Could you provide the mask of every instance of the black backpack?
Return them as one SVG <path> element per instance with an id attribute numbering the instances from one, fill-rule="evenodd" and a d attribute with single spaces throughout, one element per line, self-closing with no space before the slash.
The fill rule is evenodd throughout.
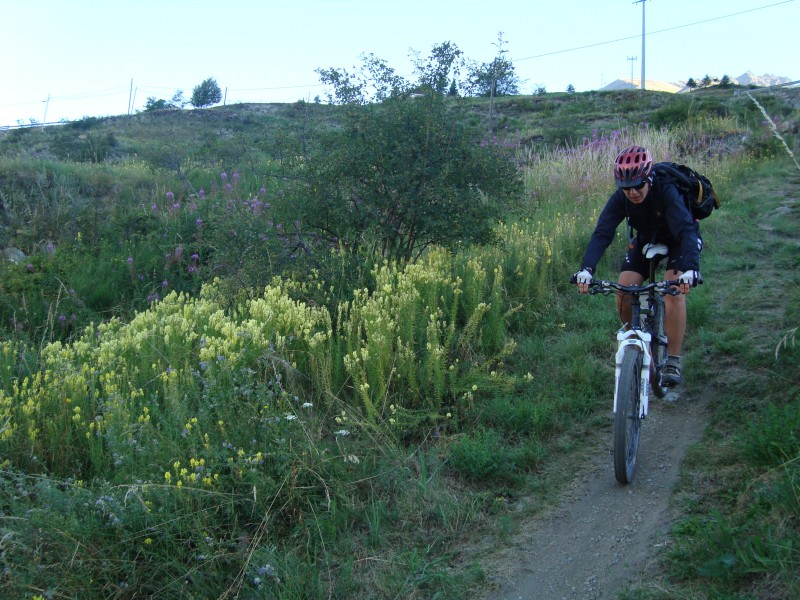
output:
<path id="1" fill-rule="evenodd" d="M 708 178 L 698 173 L 687 166 L 671 162 L 661 162 L 654 165 L 656 174 L 660 179 L 669 181 L 676 186 L 686 201 L 695 220 L 703 220 L 712 214 L 713 210 L 720 207 L 720 202 L 714 189 Z"/>

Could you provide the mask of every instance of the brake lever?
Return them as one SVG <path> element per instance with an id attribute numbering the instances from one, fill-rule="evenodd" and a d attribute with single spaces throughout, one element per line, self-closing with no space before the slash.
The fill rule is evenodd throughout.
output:
<path id="1" fill-rule="evenodd" d="M 593 281 L 588 291 L 589 295 L 597 295 L 599 294 L 606 295 L 610 294 L 613 290 L 611 286 L 601 280 L 597 281 Z"/>

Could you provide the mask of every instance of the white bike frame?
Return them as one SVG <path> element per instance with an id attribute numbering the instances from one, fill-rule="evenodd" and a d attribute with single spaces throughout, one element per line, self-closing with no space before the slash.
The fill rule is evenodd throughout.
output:
<path id="1" fill-rule="evenodd" d="M 614 414 L 617 409 L 617 393 L 623 357 L 627 347 L 634 346 L 642 352 L 642 366 L 639 386 L 640 390 L 640 418 L 646 417 L 648 410 L 650 369 L 652 360 L 650 346 L 651 334 L 637 329 L 626 330 L 622 328 L 617 334 L 618 348 L 616 354 L 616 359 L 614 397 Z M 659 256 L 668 256 L 668 247 L 664 244 L 653 244 L 647 243 L 642 249 L 644 256 L 649 260 Z"/>
<path id="2" fill-rule="evenodd" d="M 617 334 L 618 348 L 616 354 L 615 383 L 614 390 L 614 414 L 617 409 L 617 396 L 623 358 L 626 349 L 631 346 L 636 347 L 642 354 L 642 365 L 639 385 L 640 411 L 639 418 L 646 417 L 648 410 L 649 377 L 651 361 L 650 346 L 651 334 L 640 330 L 620 330 Z"/>

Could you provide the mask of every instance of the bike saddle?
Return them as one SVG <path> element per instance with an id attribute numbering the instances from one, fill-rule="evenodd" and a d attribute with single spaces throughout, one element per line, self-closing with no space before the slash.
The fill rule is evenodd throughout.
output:
<path id="1" fill-rule="evenodd" d="M 668 256 L 668 247 L 664 244 L 659 243 L 655 244 L 648 243 L 644 245 L 642 249 L 642 253 L 647 259 L 651 259 L 657 256 Z"/>

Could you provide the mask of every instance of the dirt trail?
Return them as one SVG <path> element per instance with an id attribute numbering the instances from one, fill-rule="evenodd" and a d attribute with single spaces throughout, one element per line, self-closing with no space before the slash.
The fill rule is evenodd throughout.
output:
<path id="1" fill-rule="evenodd" d="M 572 484 L 559 497 L 559 504 L 545 515 L 529 520 L 499 556 L 493 556 L 488 573 L 494 590 L 485 597 L 491 600 L 560 600 L 565 599 L 614 600 L 629 583 L 643 581 L 657 574 L 659 553 L 670 544 L 669 529 L 679 514 L 670 501 L 688 448 L 700 440 L 709 419 L 709 396 L 700 383 L 691 381 L 692 373 L 688 368 L 689 389 L 668 397 L 669 402 L 651 399 L 650 415 L 643 425 L 635 481 L 627 486 L 618 485 L 614 477 L 611 450 L 611 408 L 605 427 L 599 427 L 588 444 L 591 450 L 572 475 Z M 737 305 L 737 323 L 747 326 L 750 343 L 761 352 L 772 353 L 776 342 L 776 323 L 782 323 L 789 287 L 780 285 L 787 271 L 776 269 L 772 252 L 781 246 L 775 241 L 798 243 L 796 231 L 787 225 L 787 220 L 796 218 L 798 204 L 796 186 L 800 181 L 792 169 L 788 178 L 775 180 L 766 178 L 765 195 L 776 200 L 778 206 L 761 217 L 757 225 L 762 235 L 742 234 L 760 245 L 760 250 L 743 255 L 758 277 L 769 279 L 771 292 L 768 299 Z M 728 250 L 733 258 L 724 265 L 729 269 L 740 260 L 736 242 L 723 238 L 715 250 L 722 255 Z M 740 303 L 737 289 L 728 290 L 727 297 L 721 287 L 718 300 L 730 306 Z M 736 280 L 739 286 L 753 285 L 745 280 Z"/>
<path id="2" fill-rule="evenodd" d="M 597 433 L 593 456 L 574 478 L 571 488 L 561 496 L 560 504 L 542 519 L 537 519 L 516 537 L 502 559 L 506 572 L 490 574 L 498 590 L 486 597 L 492 600 L 613 599 L 629 582 L 646 576 L 659 551 L 669 544 L 668 532 L 671 521 L 670 497 L 688 448 L 701 438 L 707 419 L 707 406 L 699 399 L 673 392 L 667 398 L 670 402 L 653 399 L 648 417 L 643 427 L 634 482 L 624 487 L 615 481 L 612 462 L 610 409 L 607 431 Z"/>

